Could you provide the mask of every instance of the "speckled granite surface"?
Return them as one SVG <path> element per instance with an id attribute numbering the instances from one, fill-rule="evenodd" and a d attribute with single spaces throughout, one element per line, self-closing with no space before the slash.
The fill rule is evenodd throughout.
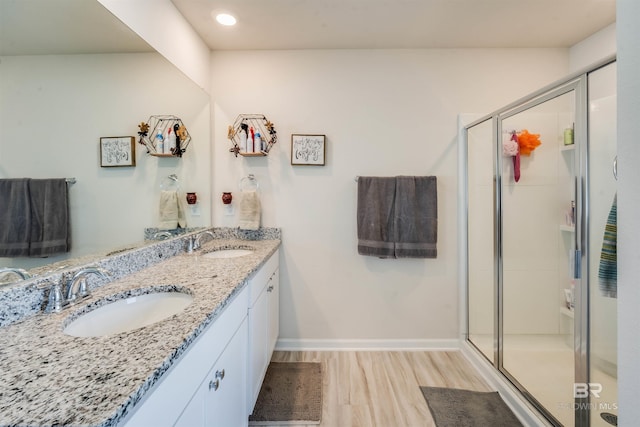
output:
<path id="1" fill-rule="evenodd" d="M 191 237 L 199 233 L 201 228 L 194 232 L 181 234 L 171 239 L 137 245 L 129 245 L 101 254 L 95 254 L 51 264 L 37 272 L 38 276 L 26 281 L 6 287 L 0 287 L 0 328 L 21 321 L 42 311 L 46 303 L 47 293 L 53 279 L 62 280 L 65 284 L 72 275 L 81 268 L 88 265 L 103 267 L 112 273 L 113 278 L 105 280 L 93 276 L 89 282 L 92 289 L 103 285 L 108 282 L 156 264 L 183 252 L 187 242 Z M 213 232 L 216 239 L 263 240 L 280 240 L 282 231 L 278 228 L 261 228 L 255 231 L 241 230 L 235 228 L 222 227 L 207 229 Z"/>
<path id="2" fill-rule="evenodd" d="M 196 254 L 180 254 L 152 265 L 130 274 L 118 273 L 118 279 L 95 290 L 88 300 L 57 314 L 39 314 L 0 329 L 0 426 L 113 426 L 131 411 L 144 394 L 183 353 L 191 342 L 212 322 L 216 319 L 226 306 L 246 284 L 246 279 L 263 264 L 280 245 L 280 240 L 240 240 L 233 238 L 210 241 Z M 62 332 L 63 326 L 91 304 L 95 305 L 115 294 L 143 293 L 155 290 L 186 290 L 194 296 L 194 301 L 183 312 L 155 324 L 140 329 L 104 337 L 90 338 L 79 338 L 67 336 Z M 232 248 L 251 247 L 255 252 L 249 256 L 227 259 L 204 258 L 200 254 L 220 248 Z"/>

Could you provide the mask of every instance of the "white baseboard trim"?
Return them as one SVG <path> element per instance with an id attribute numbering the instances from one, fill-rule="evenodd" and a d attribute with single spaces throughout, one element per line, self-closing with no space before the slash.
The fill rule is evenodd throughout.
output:
<path id="1" fill-rule="evenodd" d="M 378 340 L 374 339 L 369 340 L 365 339 L 279 339 L 276 345 L 275 351 L 443 351 L 460 350 L 460 341 L 456 339 L 391 339 L 387 340 L 383 339 Z"/>
<path id="2" fill-rule="evenodd" d="M 480 374 L 485 381 L 494 389 L 498 391 L 505 402 L 519 419 L 524 426 L 533 427 L 551 427 L 552 425 L 531 405 L 522 397 L 519 391 L 491 365 L 479 352 L 464 340 L 460 342 L 461 352 Z"/>

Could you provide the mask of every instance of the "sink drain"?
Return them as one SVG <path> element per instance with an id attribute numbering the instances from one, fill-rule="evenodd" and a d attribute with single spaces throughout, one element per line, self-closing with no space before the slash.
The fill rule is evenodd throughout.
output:
<path id="1" fill-rule="evenodd" d="M 614 426 L 617 426 L 617 415 L 611 413 L 603 412 L 604 413 L 600 413 L 601 418 L 608 423 Z"/>

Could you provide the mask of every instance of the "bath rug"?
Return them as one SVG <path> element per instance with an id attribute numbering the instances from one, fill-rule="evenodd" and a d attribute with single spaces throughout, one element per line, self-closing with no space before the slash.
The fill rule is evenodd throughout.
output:
<path id="1" fill-rule="evenodd" d="M 420 388 L 428 405 L 437 427 L 522 427 L 522 424 L 504 402 L 497 392 L 481 392 L 459 389 L 421 386 Z"/>
<path id="2" fill-rule="evenodd" d="M 252 414 L 249 418 L 249 425 L 255 426 L 262 425 L 320 424 L 322 411 L 322 371 L 320 363 L 300 362 L 271 362 L 268 368 Z"/>

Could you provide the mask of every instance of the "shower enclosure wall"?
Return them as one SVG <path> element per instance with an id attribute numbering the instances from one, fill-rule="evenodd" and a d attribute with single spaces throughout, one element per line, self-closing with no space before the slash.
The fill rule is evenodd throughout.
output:
<path id="1" fill-rule="evenodd" d="M 613 167 L 616 154 L 615 61 L 611 59 L 542 90 L 466 126 L 466 267 L 467 340 L 503 376 L 554 425 L 577 426 L 608 426 L 617 413 L 616 348 L 616 293 L 607 291 L 606 286 L 615 288 L 615 257 L 609 254 L 605 229 L 611 231 L 616 189 Z M 526 156 L 521 145 L 519 162 L 504 147 L 515 135 L 522 143 L 529 134 L 538 135 L 541 144 Z"/>

